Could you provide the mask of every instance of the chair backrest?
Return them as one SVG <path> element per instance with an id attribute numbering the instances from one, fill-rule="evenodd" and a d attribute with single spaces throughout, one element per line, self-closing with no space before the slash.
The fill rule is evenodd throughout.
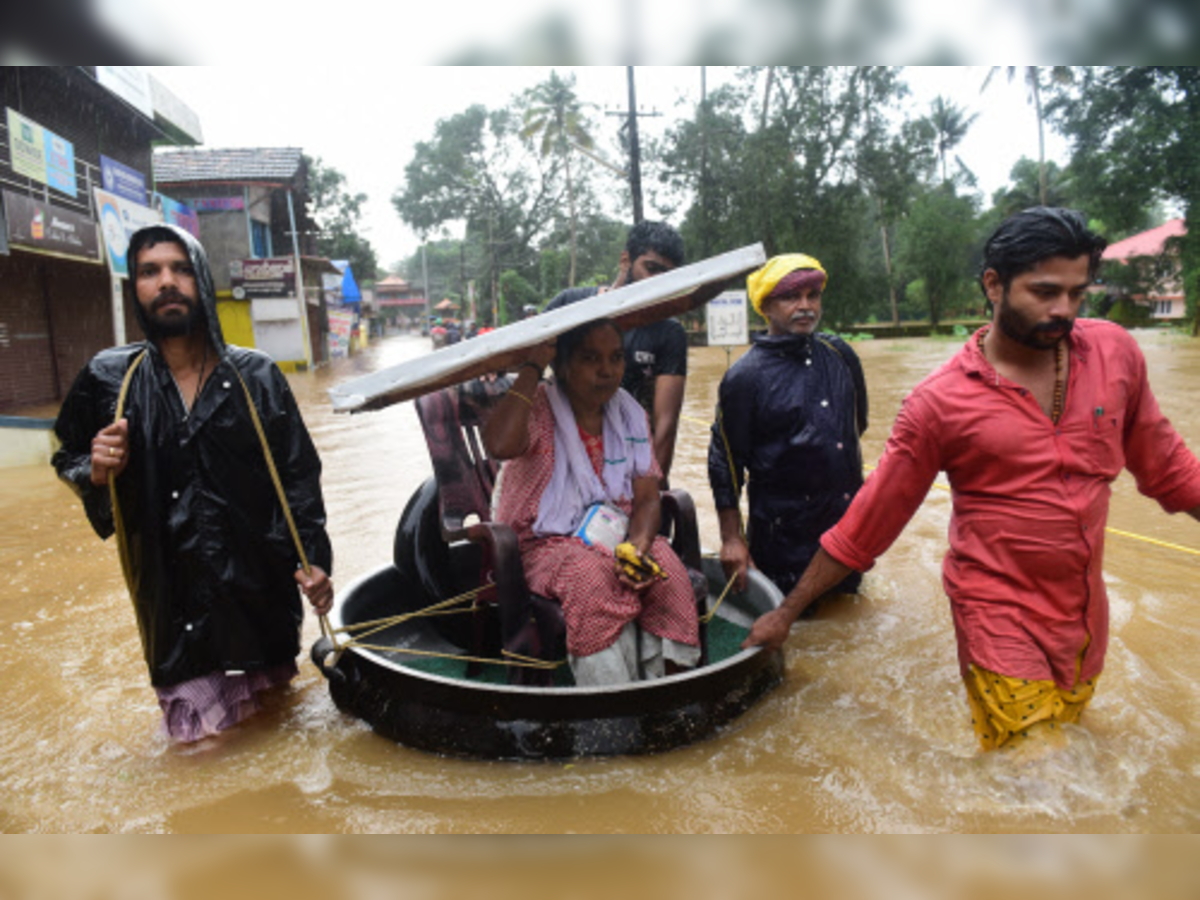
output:
<path id="1" fill-rule="evenodd" d="M 442 533 L 447 540 L 463 539 L 466 520 L 473 515 L 483 522 L 490 521 L 490 501 L 499 464 L 487 456 L 483 446 L 481 430 L 495 404 L 507 390 L 511 380 L 501 376 L 493 381 L 478 379 L 420 397 L 415 402 L 427 443 L 438 487 Z"/>

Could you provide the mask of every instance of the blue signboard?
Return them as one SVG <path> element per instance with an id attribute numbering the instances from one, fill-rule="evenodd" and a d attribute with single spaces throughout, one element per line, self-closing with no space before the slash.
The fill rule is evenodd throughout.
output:
<path id="1" fill-rule="evenodd" d="M 44 143 L 47 183 L 51 186 L 74 198 L 77 194 L 77 189 L 73 143 L 44 128 Z"/>
<path id="2" fill-rule="evenodd" d="M 102 185 L 104 190 L 110 193 L 139 204 L 146 205 L 146 178 L 143 173 L 102 154 L 100 156 Z"/>

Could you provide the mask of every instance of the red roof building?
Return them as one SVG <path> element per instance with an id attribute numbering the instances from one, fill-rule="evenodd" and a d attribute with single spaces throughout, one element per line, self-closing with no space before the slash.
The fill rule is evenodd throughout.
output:
<path id="1" fill-rule="evenodd" d="M 1150 306 L 1155 319 L 1183 319 L 1186 314 L 1178 251 L 1171 244 L 1171 239 L 1186 235 L 1186 226 L 1183 218 L 1171 220 L 1159 226 L 1110 245 L 1103 254 L 1103 261 L 1127 264 L 1134 260 L 1157 261 L 1166 270 L 1159 282 L 1159 288 L 1144 295 L 1137 295 L 1132 298 L 1140 304 Z"/>
<path id="2" fill-rule="evenodd" d="M 375 283 L 375 304 L 378 308 L 399 307 L 424 307 L 425 301 L 423 289 L 412 285 L 404 279 L 396 275 L 391 275 Z"/>

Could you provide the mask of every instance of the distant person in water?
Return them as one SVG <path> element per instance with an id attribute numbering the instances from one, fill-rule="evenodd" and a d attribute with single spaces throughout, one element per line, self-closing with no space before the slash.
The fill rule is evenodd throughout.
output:
<path id="1" fill-rule="evenodd" d="M 1109 634 L 1109 606 L 1101 565 L 1112 481 L 1127 467 L 1142 493 L 1158 501 L 1165 511 L 1200 518 L 1200 463 L 1161 412 L 1148 383 L 1145 360 L 1135 340 L 1122 328 L 1106 321 L 1077 318 L 1106 246 L 1077 212 L 1038 206 L 1003 221 L 985 245 L 980 282 L 993 311 L 993 321 L 973 335 L 956 356 L 919 384 L 905 400 L 880 462 L 842 520 L 822 537 L 821 548 L 781 607 L 757 620 L 745 645 L 782 646 L 796 617 L 814 600 L 855 571 L 866 572 L 888 548 L 920 506 L 939 471 L 948 474 L 954 500 L 943 579 L 955 622 L 960 667 L 978 740 L 988 750 L 1080 720 L 1103 669 Z"/>

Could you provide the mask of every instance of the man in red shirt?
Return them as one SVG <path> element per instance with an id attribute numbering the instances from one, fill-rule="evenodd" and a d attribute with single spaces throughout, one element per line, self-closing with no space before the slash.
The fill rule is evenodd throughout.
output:
<path id="1" fill-rule="evenodd" d="M 781 607 L 757 620 L 745 644 L 781 647 L 795 618 L 814 600 L 853 571 L 864 572 L 893 543 L 922 502 L 939 471 L 946 471 L 954 495 L 943 581 L 952 606 L 960 663 L 977 734 L 984 749 L 994 749 L 1036 727 L 1078 721 L 1102 669 L 1108 638 L 1108 602 L 1101 570 L 1111 483 L 1124 467 L 1135 476 L 1140 491 L 1157 500 L 1168 513 L 1185 512 L 1200 520 L 1200 464 L 1162 414 L 1148 384 L 1144 359 L 1134 340 L 1119 325 L 1077 317 L 1106 245 L 1074 211 L 1037 207 L 1005 220 L 985 246 L 981 285 L 993 309 L 993 322 L 976 333 L 956 356 L 918 385 L 904 402 L 879 465 L 839 523 L 822 537 L 821 548 Z"/>

